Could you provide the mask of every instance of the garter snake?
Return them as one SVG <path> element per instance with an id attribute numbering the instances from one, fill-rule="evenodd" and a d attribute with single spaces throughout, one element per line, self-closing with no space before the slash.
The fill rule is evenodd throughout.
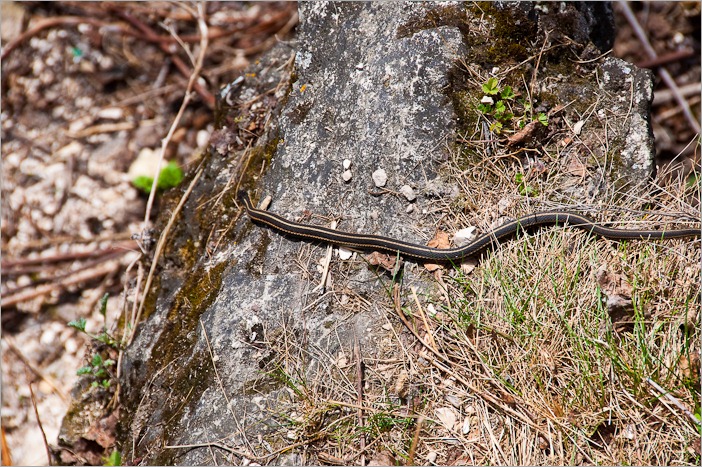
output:
<path id="1" fill-rule="evenodd" d="M 359 234 L 343 232 L 324 227 L 292 222 L 278 215 L 255 208 L 246 192 L 240 190 L 238 198 L 245 208 L 251 220 L 265 225 L 275 230 L 294 237 L 360 249 L 382 251 L 424 261 L 457 262 L 465 258 L 478 255 L 487 249 L 520 231 L 554 225 L 574 227 L 605 238 L 616 240 L 664 240 L 688 237 L 700 237 L 701 229 L 659 230 L 627 230 L 605 227 L 597 224 L 594 220 L 582 215 L 566 211 L 540 212 L 524 216 L 506 223 L 479 237 L 465 246 L 446 249 L 432 248 L 404 241 L 376 235 Z"/>

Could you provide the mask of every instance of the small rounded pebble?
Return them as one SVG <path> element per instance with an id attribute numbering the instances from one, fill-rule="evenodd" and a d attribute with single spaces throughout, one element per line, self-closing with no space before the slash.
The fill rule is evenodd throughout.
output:
<path id="1" fill-rule="evenodd" d="M 352 178 L 352 172 L 349 170 L 345 170 L 342 174 L 342 178 L 344 182 L 349 182 Z"/>
<path id="2" fill-rule="evenodd" d="M 411 204 L 406 207 L 406 213 L 412 213 L 414 210 L 414 205 Z"/>
<path id="3" fill-rule="evenodd" d="M 353 254 L 353 252 L 345 248 L 341 247 L 339 247 L 337 251 L 338 255 L 341 260 L 347 260 L 351 258 Z"/>
<path id="4" fill-rule="evenodd" d="M 416 199 L 416 195 L 413 189 L 408 185 L 403 185 L 400 189 L 400 193 L 405 196 L 406 199 L 411 202 L 415 200 Z"/>
<path id="5" fill-rule="evenodd" d="M 427 461 L 430 463 L 435 463 L 438 457 L 438 456 L 437 452 L 433 451 L 432 451 L 427 454 Z"/>
<path id="6" fill-rule="evenodd" d="M 119 120 L 123 118 L 123 110 L 118 107 L 109 107 L 101 110 L 97 112 L 97 117 L 108 120 Z"/>
<path id="7" fill-rule="evenodd" d="M 469 433 L 471 429 L 471 417 L 466 417 L 463 422 L 461 432 L 465 435 Z"/>
<path id="8" fill-rule="evenodd" d="M 388 178 L 386 173 L 384 169 L 379 169 L 375 171 L 374 171 L 372 175 L 372 178 L 376 187 L 383 187 L 385 186 L 387 182 L 387 178 Z"/>
<path id="9" fill-rule="evenodd" d="M 70 338 L 65 341 L 64 346 L 65 349 L 67 353 L 71 354 L 75 354 L 78 350 L 78 343 L 76 339 Z"/>
<path id="10" fill-rule="evenodd" d="M 351 161 L 348 159 L 344 159 L 343 164 L 344 171 L 349 169 L 351 165 Z"/>

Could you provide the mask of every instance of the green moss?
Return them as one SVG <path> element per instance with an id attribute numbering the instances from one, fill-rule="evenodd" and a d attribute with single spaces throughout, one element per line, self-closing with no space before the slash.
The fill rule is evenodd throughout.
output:
<path id="1" fill-rule="evenodd" d="M 538 30 L 536 23 L 517 8 L 498 8 L 491 2 L 479 2 L 469 8 L 477 18 L 485 15 L 491 18 L 494 27 L 489 37 L 475 36 L 466 36 L 467 43 L 471 60 L 485 67 L 500 66 L 507 63 L 518 63 L 527 59 L 532 53 L 528 46 L 534 39 Z"/>
<path id="2" fill-rule="evenodd" d="M 458 28 L 464 35 L 468 33 L 469 29 L 469 25 L 467 19 L 467 7 L 462 4 L 460 5 L 438 6 L 427 10 L 425 16 L 413 18 L 406 23 L 399 26 L 397 30 L 397 38 L 402 38 L 409 37 L 423 30 L 431 29 L 443 26 L 452 26 Z"/>

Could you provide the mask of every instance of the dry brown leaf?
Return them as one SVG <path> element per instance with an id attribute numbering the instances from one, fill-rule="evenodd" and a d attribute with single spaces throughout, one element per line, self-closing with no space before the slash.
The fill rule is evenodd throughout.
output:
<path id="1" fill-rule="evenodd" d="M 390 272 L 390 273 L 394 273 L 399 264 L 397 256 L 393 256 L 375 251 L 365 256 L 366 261 L 370 264 L 374 266 L 378 266 Z"/>
<path id="2" fill-rule="evenodd" d="M 433 238 L 429 241 L 427 246 L 433 248 L 446 249 L 450 247 L 450 242 L 448 233 L 441 230 L 437 230 Z"/>
<path id="3" fill-rule="evenodd" d="M 116 429 L 118 418 L 118 411 L 114 411 L 108 416 L 94 422 L 89 428 L 87 432 L 84 436 L 85 439 L 94 441 L 102 447 L 106 449 L 114 446 L 116 439 Z"/>
<path id="4" fill-rule="evenodd" d="M 558 145 L 562 147 L 563 148 L 567 147 L 568 145 L 572 143 L 573 139 L 571 137 L 567 137 L 559 141 Z"/>
<path id="5" fill-rule="evenodd" d="M 324 452 L 320 452 L 316 454 L 318 458 L 322 463 L 330 465 L 346 465 L 347 462 L 343 459 Z"/>
<path id="6" fill-rule="evenodd" d="M 519 131 L 507 139 L 507 145 L 510 146 L 523 145 L 528 143 L 532 141 L 536 132 L 539 126 L 544 126 L 536 120 L 531 122 L 525 126 Z"/>
<path id="7" fill-rule="evenodd" d="M 597 281 L 601 288 L 603 293 L 607 299 L 606 303 L 611 322 L 614 330 L 618 332 L 631 332 L 633 329 L 634 309 L 631 297 L 632 290 L 631 286 L 623 275 L 611 273 L 607 271 L 606 266 L 602 266 L 597 273 Z"/>
<path id="8" fill-rule="evenodd" d="M 376 453 L 368 462 L 368 466 L 393 466 L 397 465 L 394 455 L 388 450 Z"/>
<path id="9" fill-rule="evenodd" d="M 407 395 L 409 375 L 406 370 L 402 370 L 397 378 L 394 388 L 394 392 L 399 398 L 404 399 Z"/>
<path id="10" fill-rule="evenodd" d="M 584 177 L 588 174 L 587 165 L 583 163 L 576 156 L 572 156 L 569 161 L 566 170 L 568 174 L 573 175 L 577 177 Z"/>
<path id="11" fill-rule="evenodd" d="M 500 391 L 500 397 L 502 401 L 512 407 L 516 406 L 516 400 L 512 395 L 505 391 Z"/>
<path id="12" fill-rule="evenodd" d="M 433 238 L 428 242 L 427 246 L 433 248 L 446 249 L 450 247 L 450 242 L 448 233 L 437 229 L 437 230 Z M 439 264 L 433 263 L 425 263 L 424 265 L 426 269 L 430 272 L 434 272 L 439 270 L 443 267 Z"/>
<path id="13" fill-rule="evenodd" d="M 689 382 L 693 387 L 700 387 L 700 365 L 701 365 L 699 352 L 691 352 L 690 354 L 681 356 L 679 363 L 679 366 L 682 377 Z"/>
<path id="14" fill-rule="evenodd" d="M 605 264 L 598 269 L 596 279 L 603 292 L 609 295 L 612 294 L 617 294 L 630 297 L 633 289 L 626 279 L 626 277 L 620 274 L 615 274 L 608 271 Z"/>
<path id="15" fill-rule="evenodd" d="M 686 314 L 685 323 L 684 325 L 686 330 L 689 332 L 692 332 L 697 328 L 699 310 L 695 307 L 691 307 Z"/>

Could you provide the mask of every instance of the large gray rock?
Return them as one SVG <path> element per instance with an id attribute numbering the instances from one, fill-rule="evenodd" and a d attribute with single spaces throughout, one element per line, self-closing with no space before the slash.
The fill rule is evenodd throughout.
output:
<path id="1" fill-rule="evenodd" d="M 436 196 L 452 194 L 452 184 L 437 175 L 454 144 L 457 128 L 470 119 L 461 103 L 466 65 L 487 68 L 515 63 L 498 54 L 477 54 L 473 51 L 488 47 L 469 33 L 481 16 L 467 5 L 448 3 L 345 3 L 301 2 L 297 42 L 279 46 L 255 66 L 245 87 L 227 92 L 224 101 L 236 108 L 236 102 L 247 102 L 279 83 L 276 94 L 281 106 L 264 101 L 265 131 L 249 152 L 240 120 L 224 103 L 219 119 L 223 127 L 213 137 L 209 167 L 184 211 L 184 220 L 166 258 L 150 312 L 125 356 L 122 369 L 123 412 L 121 441 L 126 460 L 137 459 L 146 464 L 198 464 L 240 462 L 243 452 L 260 461 L 301 462 L 296 456 L 266 458 L 276 448 L 305 438 L 280 426 L 281 419 L 295 419 L 294 407 L 313 381 L 351 376 L 328 362 L 342 356 L 350 360 L 355 336 L 359 338 L 365 358 L 395 356 L 387 343 L 394 332 L 380 326 L 388 321 L 372 303 L 383 298 L 388 281 L 360 260 L 333 263 L 332 281 L 323 294 L 314 288 L 320 279 L 315 263 L 326 253 L 249 223 L 245 215 L 232 223 L 236 211 L 230 190 L 218 212 L 209 203 L 226 185 L 244 155 L 248 165 L 246 186 L 257 194 L 273 194 L 272 210 L 294 220 L 308 213 L 344 216 L 339 229 L 379 234 L 425 243 L 433 234 L 441 215 L 431 209 Z M 606 10 L 598 21 L 592 8 L 565 6 L 551 13 L 520 5 L 496 5 L 487 22 L 520 20 L 535 47 L 518 44 L 528 55 L 541 48 L 542 25 L 558 26 L 558 15 L 572 19 L 582 42 L 610 26 Z M 395 193 L 408 184 L 419 196 L 413 205 L 404 196 L 378 195 L 371 175 L 380 168 L 389 175 L 385 190 Z M 594 73 L 575 89 L 554 86 L 553 92 L 560 100 L 570 93 L 595 102 L 598 88 Z M 403 273 L 404 286 L 415 285 L 427 295 L 437 292 L 410 266 Z M 646 172 L 651 142 L 644 131 L 632 154 Z M 632 112 L 645 119 L 647 84 L 636 80 L 637 99 Z M 610 82 L 622 83 L 630 79 L 617 62 L 603 68 Z M 208 447 L 168 449 L 163 446 L 199 444 L 215 441 L 237 452 Z M 559 67 L 563 82 L 576 66 L 569 62 Z M 350 160 L 351 179 L 344 178 L 344 160 Z M 626 86 L 612 98 L 631 95 Z M 294 70 L 285 67 L 292 52 Z M 608 44 L 607 36 L 599 35 L 598 43 Z M 577 196 L 564 187 L 564 197 Z M 510 35 L 499 39 L 508 45 Z"/>

